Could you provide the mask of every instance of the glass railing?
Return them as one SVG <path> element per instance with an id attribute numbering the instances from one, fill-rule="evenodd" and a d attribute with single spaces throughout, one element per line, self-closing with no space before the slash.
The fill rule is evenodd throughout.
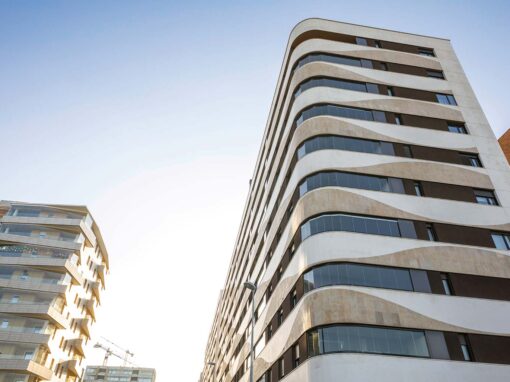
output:
<path id="1" fill-rule="evenodd" d="M 0 248 L 0 257 L 12 257 L 35 258 L 48 258 L 67 259 L 71 258 L 71 262 L 76 264 L 78 260 L 78 256 L 71 250 L 60 249 L 54 248 L 49 248 L 33 246 L 13 245 L 2 245 Z"/>
<path id="2" fill-rule="evenodd" d="M 20 293 L 18 289 L 0 288 L 0 304 L 5 305 L 27 306 L 46 305 L 53 307 L 61 314 L 65 306 L 65 299 L 59 296 L 55 297 L 54 294 L 42 292 Z"/>
<path id="3" fill-rule="evenodd" d="M 62 273 L 53 272 L 34 269 L 26 267 L 16 266 L 0 266 L 0 279 L 7 280 L 25 281 L 29 281 L 34 283 L 53 284 L 63 284 L 66 279 L 66 274 Z"/>
<path id="4" fill-rule="evenodd" d="M 0 225 L 0 233 L 22 236 L 34 238 L 53 240 L 79 243 L 83 243 L 85 239 L 83 234 L 79 233 L 56 230 L 42 226 L 27 224 L 13 224 L 5 223 Z"/>
<path id="5" fill-rule="evenodd" d="M 26 333 L 45 334 L 52 334 L 55 329 L 53 325 L 49 324 L 48 321 L 39 319 L 27 318 L 22 317 L 13 315 L 8 315 L 2 314 L 0 317 L 0 332 Z"/>
<path id="6" fill-rule="evenodd" d="M 33 344 L 25 344 L 6 342 L 0 342 L 0 359 L 25 360 L 31 360 L 35 362 L 41 361 L 43 359 L 45 352 L 40 350 L 40 346 Z"/>
<path id="7" fill-rule="evenodd" d="M 56 218 L 71 219 L 85 219 L 87 215 L 62 210 L 48 207 L 30 206 L 12 206 L 7 215 L 9 216 L 26 217 Z"/>
<path id="8" fill-rule="evenodd" d="M 26 375 L 17 373 L 13 373 L 3 372 L 1 373 L 0 374 L 0 382 L 33 382 L 33 377 Z"/>

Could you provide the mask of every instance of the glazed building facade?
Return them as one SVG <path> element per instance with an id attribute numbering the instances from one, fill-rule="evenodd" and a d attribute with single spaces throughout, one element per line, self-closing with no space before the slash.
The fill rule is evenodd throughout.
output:
<path id="1" fill-rule="evenodd" d="M 77 382 L 82 377 L 85 365 L 85 349 L 90 339 L 90 329 L 95 320 L 97 308 L 108 270 L 108 256 L 99 230 L 86 207 L 69 205 L 47 205 L 2 201 L 0 205 L 0 382 Z"/>
<path id="2" fill-rule="evenodd" d="M 156 382 L 156 370 L 152 368 L 131 367 L 113 366 L 87 366 L 84 377 L 81 381 L 86 382 Z"/>
<path id="3" fill-rule="evenodd" d="M 249 291 L 242 287 L 246 280 L 256 283 L 255 381 L 329 381 L 404 380 L 501 381 L 510 380 L 510 171 L 504 156 L 448 40 L 318 19 L 308 19 L 298 24 L 291 32 L 227 279 L 219 301 L 206 350 L 202 381 L 248 381 L 251 304 Z"/>

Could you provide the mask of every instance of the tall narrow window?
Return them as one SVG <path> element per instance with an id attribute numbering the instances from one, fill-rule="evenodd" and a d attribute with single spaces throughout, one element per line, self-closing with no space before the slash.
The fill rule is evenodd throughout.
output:
<path id="1" fill-rule="evenodd" d="M 459 339 L 460 345 L 464 360 L 467 361 L 471 361 L 472 359 L 470 348 L 466 337 L 464 334 L 459 334 Z"/>
<path id="2" fill-rule="evenodd" d="M 284 358 L 280 358 L 278 361 L 278 374 L 279 378 L 281 378 L 285 376 L 285 367 Z"/>
<path id="3" fill-rule="evenodd" d="M 273 333 L 272 324 L 269 324 L 267 328 L 267 332 L 266 330 L 267 336 L 267 340 L 268 342 L 270 338 L 271 339 Z"/>
<path id="4" fill-rule="evenodd" d="M 395 124 L 400 125 L 404 124 L 402 122 L 402 116 L 399 114 L 395 114 Z"/>
<path id="5" fill-rule="evenodd" d="M 387 87 L 387 95 L 390 96 L 394 96 L 394 92 L 393 87 Z"/>
<path id="6" fill-rule="evenodd" d="M 428 240 L 433 241 L 437 241 L 437 237 L 434 229 L 432 224 L 427 224 L 426 227 L 427 234 Z"/>
<path id="7" fill-rule="evenodd" d="M 441 279 L 444 291 L 446 295 L 453 295 L 453 289 L 452 289 L 450 280 L 448 274 L 442 273 L 441 274 Z"/>
<path id="8" fill-rule="evenodd" d="M 415 194 L 418 196 L 424 196 L 424 195 L 422 187 L 421 182 L 416 181 L 415 183 L 414 181 L 414 186 Z"/>
<path id="9" fill-rule="evenodd" d="M 380 41 L 376 41 L 378 40 L 374 41 L 374 46 L 377 48 L 381 48 L 381 45 Z"/>
<path id="10" fill-rule="evenodd" d="M 283 308 L 280 308 L 278 312 L 277 318 L 278 326 L 280 326 L 282 324 L 283 320 Z"/>
<path id="11" fill-rule="evenodd" d="M 295 344 L 292 351 L 293 355 L 293 366 L 294 368 L 300 365 L 300 355 L 299 348 L 299 344 Z"/>
<path id="12" fill-rule="evenodd" d="M 291 298 L 290 300 L 291 304 L 291 308 L 294 308 L 296 306 L 297 302 L 297 293 L 296 289 L 292 289 L 294 290 L 291 293 Z"/>

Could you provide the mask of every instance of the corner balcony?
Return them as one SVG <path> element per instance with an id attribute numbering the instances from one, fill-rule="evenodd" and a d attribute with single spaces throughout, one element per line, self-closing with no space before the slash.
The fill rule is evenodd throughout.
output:
<path id="1" fill-rule="evenodd" d="M 66 346 L 68 345 L 72 347 L 74 350 L 75 354 L 77 354 L 83 357 L 85 356 L 84 345 L 84 340 L 81 338 L 76 338 L 72 339 L 69 339 L 65 341 Z"/>
<path id="2" fill-rule="evenodd" d="M 62 315 L 64 304 L 63 300 L 56 302 L 0 302 L 0 313 L 13 314 L 25 317 L 50 321 L 53 324 L 60 329 L 67 328 L 68 326 L 68 320 Z"/>
<path id="3" fill-rule="evenodd" d="M 95 300 L 93 299 L 88 299 L 82 298 L 81 301 L 81 305 L 84 306 L 87 312 L 91 317 L 94 322 L 96 318 L 95 313 Z"/>
<path id="4" fill-rule="evenodd" d="M 43 380 L 50 380 L 53 374 L 51 370 L 43 366 L 45 362 L 48 353 L 46 347 L 34 344 L 20 344 L 9 342 L 2 342 L 0 345 L 0 370 L 7 372 L 27 374 L 31 374 Z"/>

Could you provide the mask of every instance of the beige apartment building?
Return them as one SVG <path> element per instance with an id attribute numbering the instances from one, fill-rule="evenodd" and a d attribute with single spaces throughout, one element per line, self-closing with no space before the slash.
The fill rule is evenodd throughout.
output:
<path id="1" fill-rule="evenodd" d="M 86 207 L 69 205 L 47 205 L 0 201 L 0 382 L 40 382 L 44 381 L 73 382 L 79 381 L 84 371 L 85 348 L 90 338 L 90 329 L 96 318 L 96 311 L 105 282 L 105 277 L 108 271 L 108 255 L 97 225 Z"/>
<path id="2" fill-rule="evenodd" d="M 87 366 L 84 377 L 81 381 L 86 382 L 156 382 L 156 369 L 151 368 L 116 366 Z"/>
<path id="3" fill-rule="evenodd" d="M 449 40 L 319 19 L 307 19 L 295 26 L 290 35 L 225 285 L 220 297 L 206 349 L 201 380 L 209 382 L 249 382 L 251 334 L 254 338 L 254 379 L 259 382 L 294 381 L 334 382 L 343 381 L 510 381 L 510 169 Z M 490 69 L 490 59 L 480 57 L 480 64 Z M 255 312 L 254 332 L 250 327 L 252 307 Z"/>

